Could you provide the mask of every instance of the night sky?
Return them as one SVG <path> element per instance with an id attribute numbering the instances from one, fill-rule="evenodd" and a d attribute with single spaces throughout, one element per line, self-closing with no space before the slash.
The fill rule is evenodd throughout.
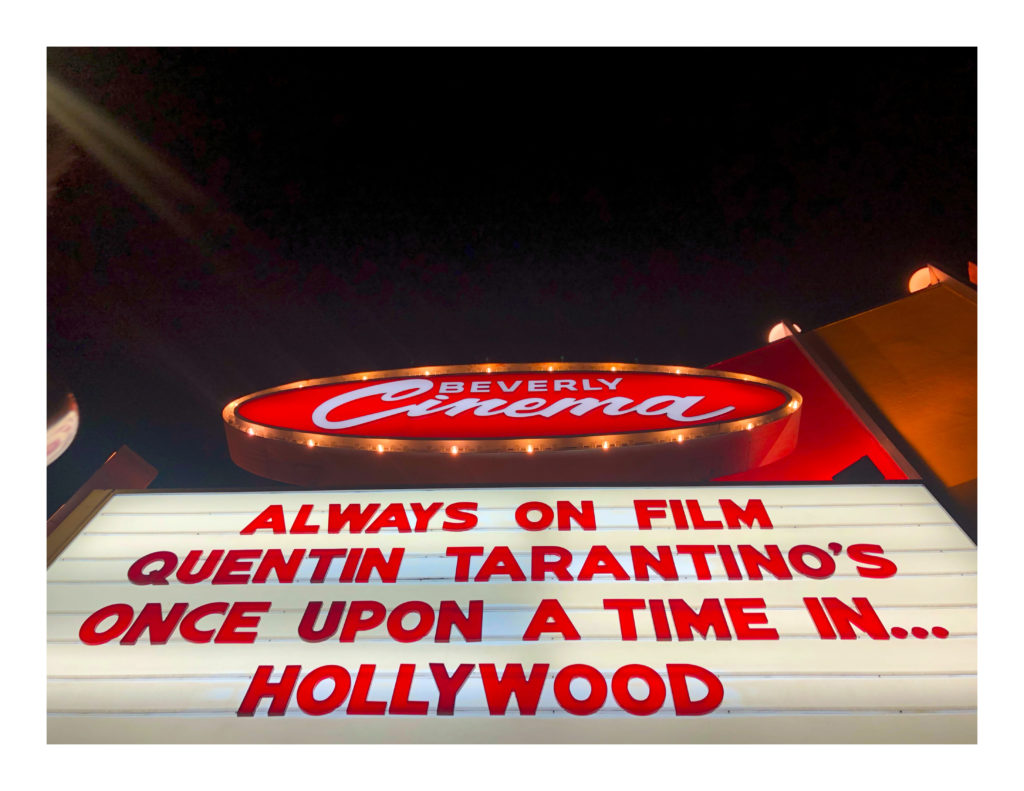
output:
<path id="1" fill-rule="evenodd" d="M 265 487 L 270 483 L 235 467 L 228 457 L 220 411 L 234 397 L 299 379 L 406 366 L 562 359 L 704 366 L 761 346 L 771 325 L 784 318 L 809 330 L 902 297 L 910 273 L 928 261 L 960 276 L 976 258 L 976 50 L 474 49 L 123 50 L 50 48 L 48 72 L 150 149 L 198 189 L 159 175 L 140 195 L 131 174 L 117 176 L 80 147 L 48 204 L 47 371 L 78 399 L 82 422 L 75 444 L 48 469 L 48 514 L 56 510 L 119 445 L 126 444 L 160 470 L 154 488 Z"/>

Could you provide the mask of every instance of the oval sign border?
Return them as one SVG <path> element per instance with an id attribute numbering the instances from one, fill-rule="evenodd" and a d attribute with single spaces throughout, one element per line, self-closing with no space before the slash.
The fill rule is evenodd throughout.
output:
<path id="1" fill-rule="evenodd" d="M 325 378 L 302 380 L 255 392 L 231 401 L 223 408 L 222 417 L 226 424 L 250 436 L 322 448 L 335 448 L 379 453 L 412 452 L 476 453 L 529 453 L 554 450 L 606 449 L 616 447 L 679 442 L 738 431 L 750 430 L 792 415 L 801 408 L 803 399 L 797 391 L 779 383 L 751 375 L 691 367 L 617 363 L 575 363 L 559 362 L 431 366 L 363 372 Z M 372 382 L 376 380 L 406 377 L 427 377 L 456 374 L 543 373 L 560 371 L 574 371 L 658 373 L 710 377 L 755 383 L 775 389 L 787 395 L 787 402 L 772 411 L 755 416 L 689 427 L 637 432 L 530 438 L 448 439 L 389 438 L 359 437 L 274 428 L 249 421 L 237 414 L 238 407 L 249 400 L 282 391 L 320 385 L 358 381 Z"/>

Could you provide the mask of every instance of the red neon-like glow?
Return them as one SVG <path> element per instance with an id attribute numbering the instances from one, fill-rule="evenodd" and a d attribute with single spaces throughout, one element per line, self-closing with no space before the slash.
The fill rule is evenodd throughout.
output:
<path id="1" fill-rule="evenodd" d="M 787 407 L 792 395 L 770 384 L 714 375 L 619 371 L 613 366 L 610 371 L 529 371 L 490 373 L 453 373 L 338 382 L 288 387 L 242 400 L 234 410 L 239 418 L 258 426 L 315 434 L 355 437 L 469 440 L 473 439 L 562 437 L 687 429 L 727 422 L 749 421 Z"/>
<path id="2" fill-rule="evenodd" d="M 792 338 L 786 338 L 740 356 L 718 363 L 711 367 L 773 379 L 797 390 L 802 395 L 800 442 L 792 453 L 774 463 L 716 478 L 721 481 L 805 481 L 828 480 L 864 456 L 868 457 L 887 480 L 906 480 L 907 476 L 822 375 L 815 368 Z"/>

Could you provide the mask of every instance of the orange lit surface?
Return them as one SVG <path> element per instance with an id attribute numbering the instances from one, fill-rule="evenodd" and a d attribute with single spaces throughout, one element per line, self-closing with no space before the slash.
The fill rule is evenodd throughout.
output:
<path id="1" fill-rule="evenodd" d="M 865 394 L 947 488 L 973 484 L 977 476 L 977 383 L 976 379 L 977 315 L 976 294 L 960 284 L 945 282 L 886 305 L 816 330 L 815 334 L 824 341 Z"/>

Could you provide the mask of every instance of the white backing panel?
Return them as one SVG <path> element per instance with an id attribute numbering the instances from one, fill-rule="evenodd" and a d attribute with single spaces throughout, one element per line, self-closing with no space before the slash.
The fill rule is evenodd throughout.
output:
<path id="1" fill-rule="evenodd" d="M 976 740 L 976 550 L 923 486 L 916 484 L 661 487 L 504 488 L 262 493 L 135 493 L 114 495 L 54 562 L 48 572 L 48 738 L 53 742 L 524 742 L 972 742 Z M 215 550 L 313 550 L 326 548 L 404 550 L 396 582 L 337 582 L 343 560 L 335 560 L 325 582 L 310 582 L 316 562 L 306 554 L 293 582 L 212 585 L 210 579 L 193 584 L 137 585 L 127 579 L 130 565 L 150 552 L 199 553 L 204 560 Z M 400 664 L 416 664 L 408 697 L 429 703 L 428 715 L 348 715 L 345 704 L 321 717 L 303 712 L 292 693 L 285 716 L 268 717 L 269 697 L 248 718 L 235 715 L 258 665 L 273 665 L 275 682 L 286 665 L 302 665 L 302 675 L 322 665 L 341 665 L 354 680 L 362 664 L 376 665 L 368 699 L 389 701 Z M 119 602 L 138 609 L 152 603 L 197 605 L 213 602 L 270 602 L 251 644 L 191 643 L 175 631 L 165 644 L 82 643 L 79 630 L 92 612 Z M 333 601 L 374 601 L 390 610 L 404 601 L 424 601 L 437 613 L 441 601 L 484 602 L 480 642 L 467 642 L 456 630 L 450 642 L 393 640 L 383 624 L 358 633 L 352 642 L 305 642 L 296 629 L 309 602 L 324 602 L 318 624 Z M 606 599 L 682 600 L 696 609 L 706 599 L 764 599 L 766 626 L 778 630 L 778 640 L 717 639 L 715 634 L 657 640 L 649 610 L 636 613 L 636 640 L 622 639 L 617 613 L 603 607 Z M 693 663 L 717 675 L 723 686 L 722 703 L 705 716 L 677 716 L 669 693 L 660 709 L 645 717 L 624 711 L 609 689 L 614 672 L 627 664 L 645 664 L 666 678 L 666 664 Z M 784 556 L 798 545 L 812 545 L 832 555 L 836 572 L 819 580 L 792 570 L 793 578 L 730 579 L 719 551 L 708 557 L 709 579 L 700 579 L 692 558 L 677 545 L 778 547 Z M 924 627 L 929 637 L 876 639 L 858 630 L 856 639 L 822 639 L 804 604 L 804 597 L 867 598 L 886 629 Z M 719 499 L 763 502 L 772 528 L 677 529 L 668 512 L 645 530 L 638 527 L 635 500 L 696 500 L 706 521 L 724 521 Z M 416 523 L 410 504 L 444 503 L 424 532 L 327 532 L 329 505 L 401 503 L 412 525 Z M 489 714 L 480 664 L 549 665 L 535 715 L 520 715 L 514 695 L 504 716 Z M 597 668 L 609 683 L 608 699 L 593 715 L 567 713 L 554 694 L 554 678 L 563 667 L 580 663 Z M 530 502 L 593 501 L 597 528 L 525 530 L 514 520 L 517 506 Z M 456 559 L 445 554 L 449 547 L 509 548 L 528 581 L 498 575 L 475 582 L 485 557 L 471 559 L 468 582 L 455 581 Z M 576 641 L 546 634 L 534 642 L 521 639 L 541 599 L 557 599 L 582 637 Z M 450 717 L 437 715 L 438 691 L 428 665 L 473 664 Z M 572 581 L 531 581 L 531 549 L 537 545 L 570 550 Z M 635 580 L 630 547 L 668 547 L 678 579 Z M 240 533 L 264 508 L 280 504 L 288 527 L 304 506 L 315 534 Z M 863 577 L 846 549 L 855 544 L 876 544 L 898 570 L 888 578 Z M 597 572 L 591 581 L 577 579 L 595 545 L 607 547 L 630 579 Z M 478 524 L 467 531 L 442 530 L 444 505 L 473 502 Z M 216 629 L 224 617 L 211 614 L 200 625 Z M 642 681 L 629 686 L 639 699 L 647 693 Z M 696 700 L 707 690 L 698 683 L 689 690 Z"/>

